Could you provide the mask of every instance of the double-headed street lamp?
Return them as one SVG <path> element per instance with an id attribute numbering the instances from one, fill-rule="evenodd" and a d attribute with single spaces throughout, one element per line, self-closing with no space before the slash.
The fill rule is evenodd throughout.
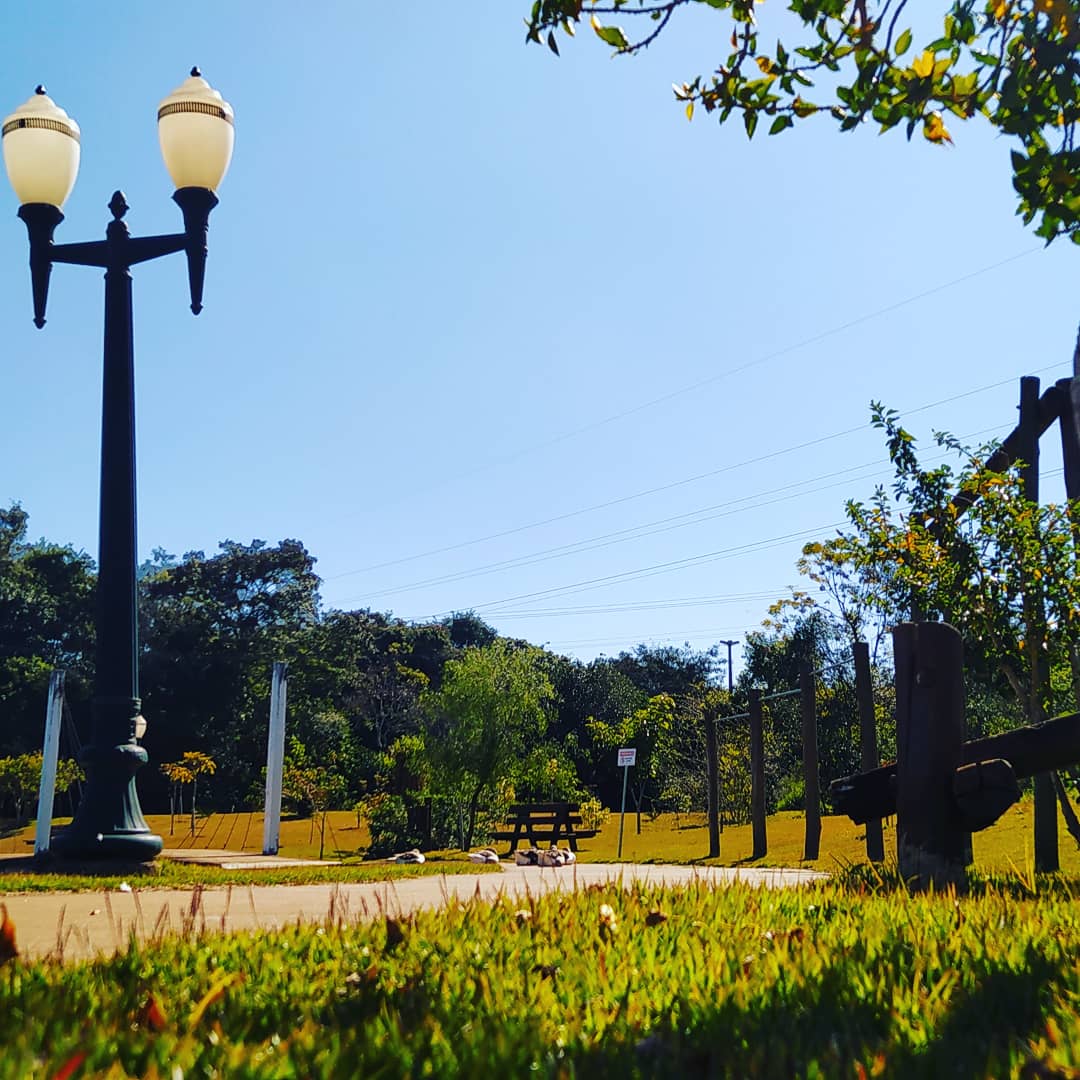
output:
<path id="1" fill-rule="evenodd" d="M 92 740 L 82 755 L 88 778 L 73 823 L 58 835 L 52 848 L 63 857 L 145 861 L 160 853 L 163 841 L 149 830 L 139 805 L 134 776 L 148 756 L 136 739 L 145 729 L 139 694 L 138 659 L 134 372 L 131 266 L 183 250 L 187 256 L 192 312 L 201 312 L 209 214 L 218 201 L 215 192 L 228 167 L 233 149 L 233 109 L 193 68 L 190 77 L 161 103 L 158 113 L 159 137 L 165 164 L 177 188 L 173 198 L 183 213 L 183 233 L 133 238 L 122 219 L 129 208 L 121 191 L 115 191 L 109 204 L 114 219 L 107 226 L 105 240 L 55 246 L 52 238 L 79 169 L 80 127 L 38 87 L 34 96 L 2 122 L 3 155 L 8 176 L 21 204 L 18 214 L 28 229 L 35 326 L 43 327 L 52 264 L 66 263 L 105 268 L 104 360 L 98 581 L 96 607 L 96 674 L 92 709 Z"/>

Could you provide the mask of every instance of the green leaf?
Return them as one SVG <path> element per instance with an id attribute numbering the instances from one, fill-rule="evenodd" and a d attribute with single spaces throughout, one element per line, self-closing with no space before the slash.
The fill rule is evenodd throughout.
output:
<path id="1" fill-rule="evenodd" d="M 895 49 L 895 53 L 898 57 L 904 55 L 910 47 L 912 39 L 912 32 L 909 28 L 901 33 L 896 42 Z"/>
<path id="2" fill-rule="evenodd" d="M 557 56 L 560 54 L 553 30 L 548 32 L 546 42 L 550 50 Z"/>
<path id="3" fill-rule="evenodd" d="M 744 112 L 744 125 L 749 139 L 752 138 L 758 122 L 758 113 L 753 110 L 748 110 Z"/>
<path id="4" fill-rule="evenodd" d="M 792 117 L 788 114 L 784 114 L 776 117 L 770 127 L 768 134 L 773 135 L 777 134 L 782 131 L 793 126 L 793 122 Z"/>
<path id="5" fill-rule="evenodd" d="M 629 48 L 629 42 L 620 27 L 614 26 L 603 26 L 594 15 L 591 19 L 591 24 L 596 34 L 609 45 L 621 50 Z"/>

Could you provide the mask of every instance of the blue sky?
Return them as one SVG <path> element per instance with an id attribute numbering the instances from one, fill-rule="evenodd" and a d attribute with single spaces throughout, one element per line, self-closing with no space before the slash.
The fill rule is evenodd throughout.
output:
<path id="1" fill-rule="evenodd" d="M 676 21 L 645 56 L 618 60 L 584 27 L 558 58 L 523 41 L 527 0 L 477 0 L 466 9 L 439 2 L 193 3 L 176 12 L 155 4 L 8 4 L 0 15 L 0 109 L 14 110 L 40 81 L 83 127 L 82 167 L 58 242 L 102 236 L 112 190 L 125 190 L 133 233 L 176 231 L 180 222 L 155 139 L 156 106 L 195 62 L 236 109 L 236 152 L 212 220 L 204 313 L 189 313 L 182 257 L 135 268 L 141 550 L 214 550 L 220 540 L 300 538 L 317 558 L 327 606 L 369 606 L 414 619 L 472 607 L 503 631 L 585 658 L 649 641 L 707 645 L 758 626 L 769 601 L 799 581 L 794 565 L 801 544 L 841 523 L 845 498 L 867 496 L 886 469 L 880 437 L 866 425 L 871 397 L 910 414 L 909 426 L 927 441 L 933 427 L 982 440 L 1013 425 L 1019 375 L 1039 372 L 1045 383 L 1069 374 L 1076 329 L 1076 250 L 1065 242 L 1046 249 L 1015 219 L 1006 142 L 979 124 L 955 125 L 951 150 L 864 130 L 842 137 L 824 122 L 754 142 L 701 114 L 688 124 L 669 86 L 713 67 L 725 50 L 727 22 L 709 11 Z M 0 209 L 0 462 L 0 502 L 22 501 L 34 533 L 96 551 L 102 285 L 97 271 L 59 266 L 53 273 L 48 327 L 33 329 L 25 232 L 7 184 Z M 1060 468 L 1051 442 L 1044 469 Z"/>

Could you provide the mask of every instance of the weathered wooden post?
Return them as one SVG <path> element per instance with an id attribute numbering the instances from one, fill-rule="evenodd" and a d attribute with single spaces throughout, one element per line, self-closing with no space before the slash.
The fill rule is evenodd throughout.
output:
<path id="1" fill-rule="evenodd" d="M 707 707 L 704 715 L 706 739 L 707 789 L 707 810 L 709 841 L 709 858 L 717 858 L 721 854 L 720 839 L 718 793 L 718 736 L 717 729 L 718 717 L 716 708 Z"/>
<path id="2" fill-rule="evenodd" d="M 1017 453 L 1022 462 L 1021 485 L 1025 500 L 1038 504 L 1039 494 L 1040 379 L 1029 376 L 1020 379 L 1019 431 L 1020 437 Z M 1057 825 L 1057 804 L 1052 775 L 1043 772 L 1034 777 L 1034 844 L 1035 866 L 1038 871 L 1051 872 L 1059 869 Z M 1042 694 L 1045 677 L 1042 645 L 1045 634 L 1045 618 L 1038 589 L 1033 587 L 1023 598 L 1026 644 L 1030 672 L 1028 710 L 1029 723 L 1037 724 L 1043 721 Z"/>
<path id="3" fill-rule="evenodd" d="M 1080 376 L 1080 337 L 1078 337 L 1074 358 L 1074 377 L 1059 380 L 1055 385 L 1058 394 L 1059 410 L 1059 430 L 1061 438 L 1066 496 L 1071 503 L 1080 498 Z M 1068 828 L 1073 832 L 1075 814 L 1066 791 L 1059 777 L 1055 776 L 1055 789 Z M 1074 645 L 1070 655 L 1073 689 L 1076 705 L 1080 708 L 1080 655 Z M 1078 560 L 1078 572 L 1080 572 L 1080 521 L 1070 508 L 1069 517 L 1074 553 Z"/>
<path id="4" fill-rule="evenodd" d="M 962 761 L 964 701 L 962 675 L 962 642 L 959 632 L 947 623 L 903 623 L 893 629 L 897 723 L 897 752 L 896 794 L 898 863 L 901 875 L 917 889 L 965 885 L 964 846 L 965 824 L 952 797 L 952 778 Z"/>
<path id="5" fill-rule="evenodd" d="M 820 791 L 816 710 L 816 690 L 814 672 L 805 664 L 800 673 L 800 697 L 802 720 L 803 760 L 806 826 L 803 860 L 816 860 L 819 856 L 821 826 L 820 809 Z"/>
<path id="6" fill-rule="evenodd" d="M 865 773 L 879 766 L 869 647 L 868 642 L 858 641 L 853 646 L 857 704 L 860 722 L 860 738 L 861 768 Z M 868 820 L 865 827 L 867 858 L 873 862 L 884 862 L 884 847 L 881 818 Z"/>
<path id="7" fill-rule="evenodd" d="M 752 859 L 764 858 L 767 852 L 766 811 L 763 734 L 763 717 L 760 690 L 752 689 L 749 692 L 749 721 L 751 776 L 751 805 L 753 848 Z"/>

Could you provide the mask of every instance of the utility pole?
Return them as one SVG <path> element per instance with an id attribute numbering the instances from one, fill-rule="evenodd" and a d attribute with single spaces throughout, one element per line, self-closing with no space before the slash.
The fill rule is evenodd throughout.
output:
<path id="1" fill-rule="evenodd" d="M 717 643 L 727 647 L 727 664 L 728 684 L 729 694 L 733 692 L 732 648 L 739 643 L 733 640 L 725 640 Z"/>

